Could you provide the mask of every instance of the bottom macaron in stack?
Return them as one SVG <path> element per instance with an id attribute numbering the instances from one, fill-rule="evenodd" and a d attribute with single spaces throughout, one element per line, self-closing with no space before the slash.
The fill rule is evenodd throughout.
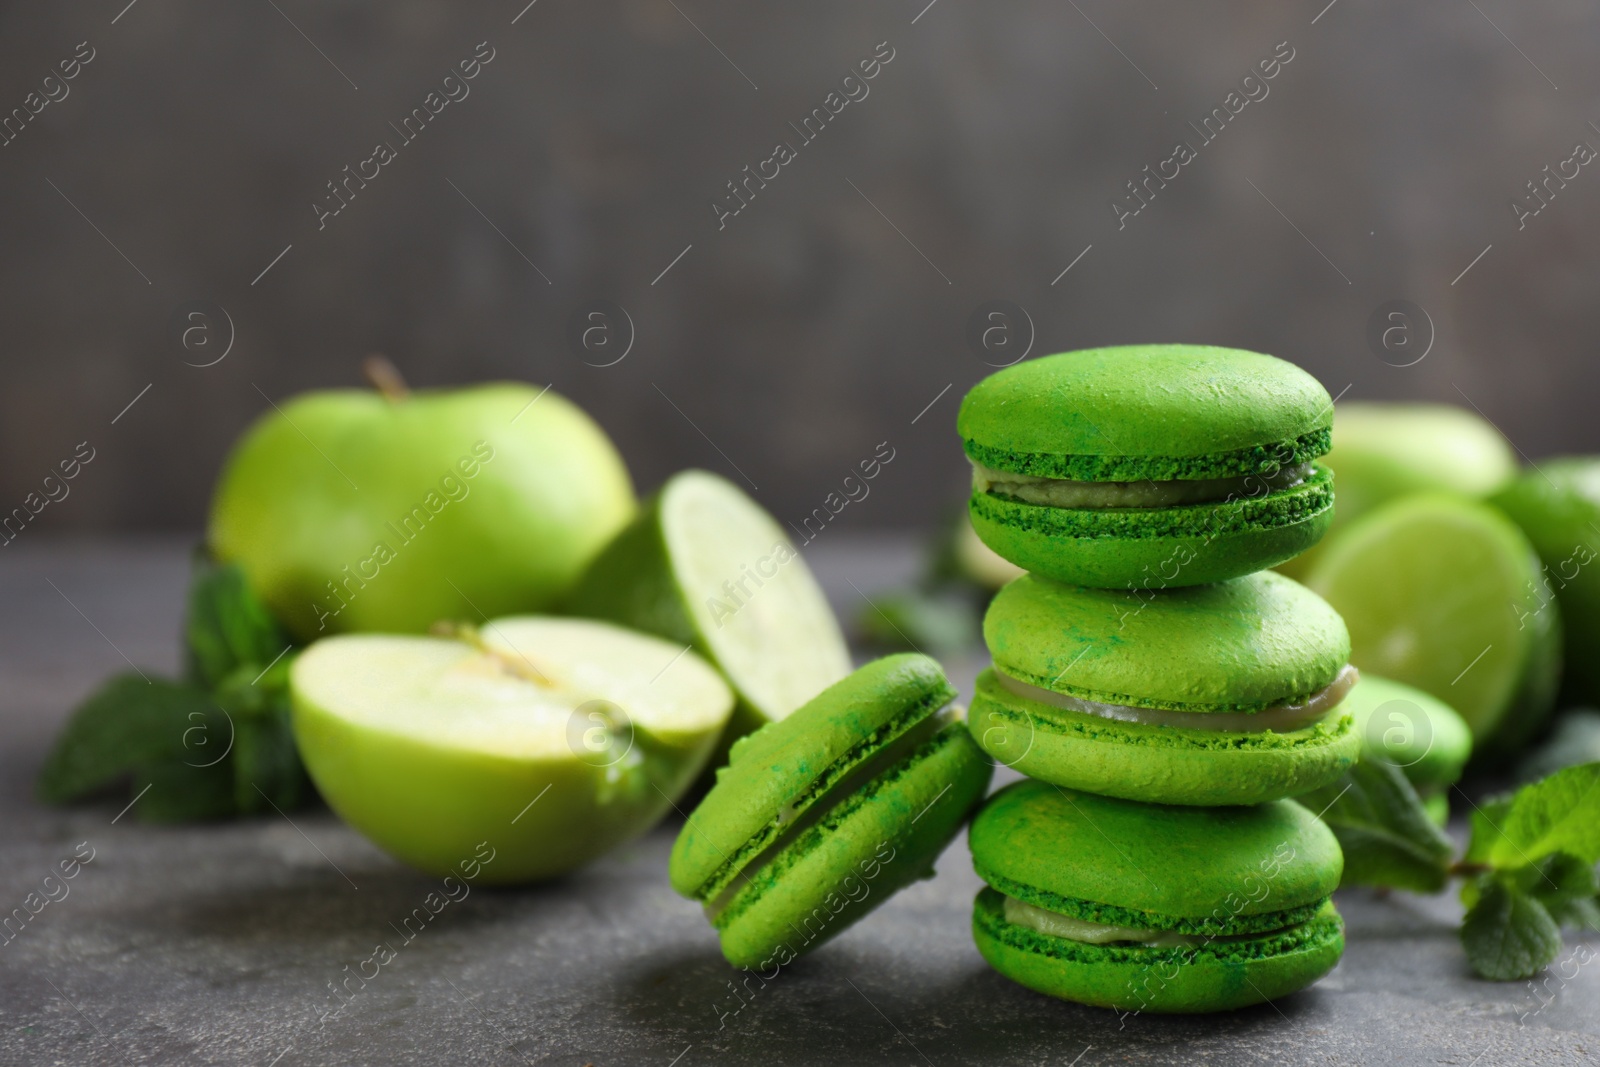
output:
<path id="1" fill-rule="evenodd" d="M 1211 1012 L 1259 1003 L 1305 987 L 1333 969 L 1344 948 L 1343 925 L 1329 898 L 1342 873 L 1342 857 L 1336 838 L 1311 812 L 1291 801 L 1216 809 L 1144 804 L 1063 789 L 1041 782 L 1024 780 L 997 793 L 975 818 L 969 837 L 975 868 L 987 885 L 976 899 L 972 930 L 980 953 L 999 973 L 1036 991 L 1073 1001 L 1131 1012 Z"/>

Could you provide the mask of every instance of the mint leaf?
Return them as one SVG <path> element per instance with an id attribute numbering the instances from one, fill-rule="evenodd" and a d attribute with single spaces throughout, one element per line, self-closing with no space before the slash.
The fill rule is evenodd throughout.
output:
<path id="1" fill-rule="evenodd" d="M 1578 899 L 1594 897 L 1597 891 L 1595 871 L 1592 865 L 1569 853 L 1561 852 L 1545 857 L 1536 863 L 1509 872 L 1512 883 L 1536 898 L 1548 908 Z"/>
<path id="2" fill-rule="evenodd" d="M 184 760 L 186 732 L 201 723 L 210 728 L 224 719 L 209 695 L 202 689 L 189 685 L 125 674 L 113 677 L 73 712 L 44 764 L 36 784 L 39 799 L 52 803 L 65 803 L 112 785 L 138 766 L 154 762 Z"/>
<path id="3" fill-rule="evenodd" d="M 1590 864 L 1600 861 L 1600 763 L 1590 763 L 1567 768 L 1517 791 L 1499 827 L 1500 832 L 1488 849 L 1487 862 L 1503 869 L 1532 864 L 1543 857 L 1559 851 L 1567 852 Z"/>
<path id="4" fill-rule="evenodd" d="M 288 705 L 284 702 L 259 718 L 236 720 L 236 733 L 233 752 L 233 795 L 236 808 L 243 815 L 269 810 L 274 806 L 285 811 L 300 806 L 312 796 L 312 787 L 299 758 L 290 727 Z"/>
<path id="5" fill-rule="evenodd" d="M 211 689 L 233 674 L 246 670 L 252 679 L 290 647 L 290 639 L 249 586 L 241 569 L 235 564 L 217 564 L 198 559 L 188 596 L 188 612 L 184 632 L 186 648 L 186 676 L 194 683 Z"/>
<path id="6" fill-rule="evenodd" d="M 249 587 L 237 566 L 213 564 L 201 557 L 196 563 L 184 632 L 187 682 L 179 683 L 128 675 L 114 678 L 74 712 L 40 774 L 37 789 L 42 800 L 61 803 L 84 796 L 132 774 L 139 818 L 151 821 L 178 821 L 254 813 L 274 804 L 286 811 L 315 795 L 298 756 L 290 727 L 288 675 L 295 656 L 289 638 Z"/>
<path id="7" fill-rule="evenodd" d="M 1593 865 L 1569 853 L 1561 852 L 1545 857 L 1539 861 L 1507 872 L 1506 877 L 1511 883 L 1543 904 L 1558 926 L 1577 926 L 1583 928 L 1600 928 L 1600 907 L 1595 899 L 1600 887 Z"/>
<path id="8" fill-rule="evenodd" d="M 1478 877 L 1477 900 L 1467 913 L 1461 931 L 1463 945 L 1472 966 L 1483 977 L 1496 980 L 1513 980 L 1531 977 L 1555 959 L 1562 947 L 1559 926 L 1541 902 L 1504 878 L 1492 874 Z"/>
<path id="9" fill-rule="evenodd" d="M 1570 900 L 1555 907 L 1547 906 L 1556 922 L 1563 926 L 1574 926 L 1588 930 L 1600 930 L 1600 902 L 1593 897 Z"/>
<path id="10" fill-rule="evenodd" d="M 133 775 L 133 789 L 136 796 L 148 786 L 134 808 L 134 814 L 143 822 L 168 823 L 227 818 L 235 814 L 232 772 L 226 760 L 210 766 L 195 766 L 180 760 L 162 762 L 139 768 Z"/>
<path id="11" fill-rule="evenodd" d="M 1340 841 L 1345 863 L 1341 885 L 1378 885 L 1429 892 L 1445 887 L 1453 849 L 1450 841 L 1428 816 L 1413 787 L 1398 768 L 1386 762 L 1362 760 L 1334 784 L 1300 798 L 1301 803 L 1318 812 Z"/>
<path id="12" fill-rule="evenodd" d="M 1496 842 L 1503 836 L 1501 828 L 1505 823 L 1513 800 L 1513 794 L 1504 794 L 1486 800 L 1481 804 L 1474 804 L 1471 816 L 1471 834 L 1468 848 L 1463 858 L 1463 863 L 1489 865 L 1491 852 Z"/>

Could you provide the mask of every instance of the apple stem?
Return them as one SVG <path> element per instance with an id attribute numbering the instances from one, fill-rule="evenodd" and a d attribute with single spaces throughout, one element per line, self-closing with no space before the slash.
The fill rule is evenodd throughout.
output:
<path id="1" fill-rule="evenodd" d="M 393 362 L 383 355 L 374 353 L 368 356 L 363 362 L 363 372 L 370 385 L 391 402 L 398 402 L 408 398 L 410 391 L 402 375 Z"/>
<path id="2" fill-rule="evenodd" d="M 470 645 L 491 660 L 504 671 L 544 688 L 555 688 L 556 684 L 551 673 L 540 668 L 527 656 L 519 651 L 509 654 L 501 649 L 488 644 L 477 627 L 467 623 L 439 620 L 429 630 L 435 635 L 456 639 Z"/>

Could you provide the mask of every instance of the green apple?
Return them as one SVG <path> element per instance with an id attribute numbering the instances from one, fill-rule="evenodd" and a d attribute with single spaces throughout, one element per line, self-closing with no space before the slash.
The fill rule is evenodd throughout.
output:
<path id="1" fill-rule="evenodd" d="M 1563 694 L 1569 701 L 1593 705 L 1600 702 L 1600 457 L 1567 457 L 1544 461 L 1511 484 L 1491 501 L 1520 525 L 1540 556 L 1543 571 L 1538 578 L 1539 595 L 1557 599 L 1565 626 L 1566 652 Z"/>
<path id="2" fill-rule="evenodd" d="M 483 866 L 484 881 L 516 884 L 560 875 L 647 831 L 700 773 L 730 714 L 734 698 L 721 677 L 693 652 L 666 641 L 597 621 L 525 616 L 501 619 L 451 637 L 364 634 L 336 636 L 317 642 L 297 658 L 291 672 L 294 735 L 309 774 L 333 810 L 382 849 L 431 874 L 448 874 L 486 843 L 495 858 Z"/>
<path id="3" fill-rule="evenodd" d="M 777 522 L 738 487 L 709 471 L 687 470 L 671 477 L 642 509 L 637 519 L 598 556 L 565 605 L 572 613 L 615 621 L 691 646 L 722 671 L 740 699 L 721 754 L 737 737 L 784 717 L 851 670 L 850 653 L 829 604 L 808 567 Z"/>
<path id="4" fill-rule="evenodd" d="M 1514 477 L 1518 466 L 1512 448 L 1495 427 L 1476 413 L 1452 405 L 1423 403 L 1349 402 L 1336 407 L 1331 451 L 1319 461 L 1335 471 L 1335 518 L 1323 544 L 1328 544 L 1354 520 L 1385 503 L 1414 492 L 1445 491 L 1472 498 L 1484 498 Z M 1303 580 L 1322 551 L 1320 545 L 1278 567 L 1281 571 Z"/>
<path id="5" fill-rule="evenodd" d="M 239 563 L 253 587 L 290 631 L 302 640 L 351 631 L 423 632 L 438 619 L 480 619 L 513 612 L 544 610 L 574 582 L 599 549 L 632 517 L 636 506 L 629 474 L 609 438 L 582 410 L 555 393 L 515 382 L 432 392 L 342 390 L 308 393 L 274 407 L 245 434 L 225 466 L 212 505 L 207 540 L 218 559 Z"/>

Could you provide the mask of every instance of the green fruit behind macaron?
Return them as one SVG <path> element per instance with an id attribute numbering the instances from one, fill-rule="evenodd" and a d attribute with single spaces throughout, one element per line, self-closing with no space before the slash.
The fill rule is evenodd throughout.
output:
<path id="1" fill-rule="evenodd" d="M 1600 457 L 1570 457 L 1543 461 L 1492 498 L 1492 502 L 1515 521 L 1537 550 L 1543 567 L 1538 579 L 1540 596 L 1557 599 L 1565 628 L 1565 674 L 1562 687 L 1564 700 L 1576 703 L 1600 704 Z"/>
<path id="2" fill-rule="evenodd" d="M 1480 499 L 1503 487 L 1515 474 L 1518 462 L 1510 445 L 1493 425 L 1472 411 L 1450 405 L 1345 401 L 1338 405 L 1334 416 L 1332 448 L 1320 461 L 1335 472 L 1337 490 L 1333 521 L 1323 542 L 1280 566 L 1281 571 L 1303 581 L 1329 540 L 1361 516 L 1394 499 L 1421 492 L 1445 491 Z"/>
<path id="3" fill-rule="evenodd" d="M 1329 544 L 1307 581 L 1341 613 L 1352 635 L 1352 662 L 1359 668 L 1420 689 L 1449 704 L 1468 723 L 1480 759 L 1501 760 L 1511 757 L 1540 729 L 1554 706 L 1561 656 L 1561 616 L 1556 602 L 1543 591 L 1539 561 L 1527 539 L 1499 510 L 1449 494 L 1420 494 L 1396 500 L 1359 519 Z"/>

